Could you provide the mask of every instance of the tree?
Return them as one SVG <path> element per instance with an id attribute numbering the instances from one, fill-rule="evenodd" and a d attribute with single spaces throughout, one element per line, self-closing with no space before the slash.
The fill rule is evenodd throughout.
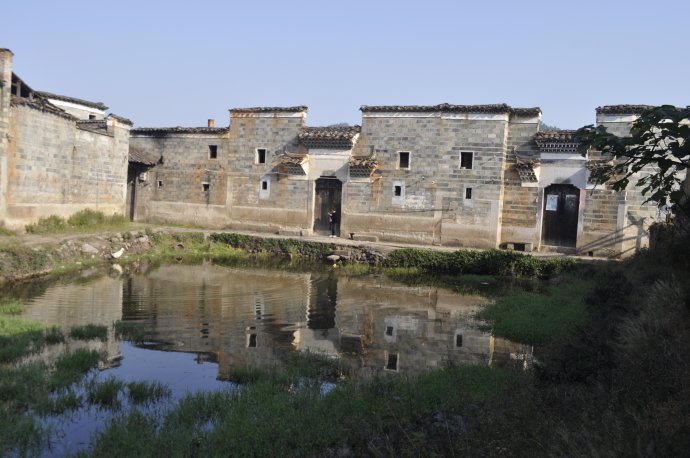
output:
<path id="1" fill-rule="evenodd" d="M 593 173 L 596 183 L 611 182 L 614 190 L 620 191 L 627 188 L 632 178 L 636 178 L 635 186 L 641 187 L 642 196 L 646 196 L 645 202 L 654 202 L 659 208 L 672 203 L 676 210 L 684 209 L 688 213 L 688 194 L 690 190 L 690 131 L 690 106 L 681 109 L 670 105 L 664 105 L 646 110 L 633 122 L 629 137 L 619 137 L 608 132 L 606 127 L 589 125 L 577 130 L 573 138 L 580 143 L 579 152 L 584 155 L 591 149 L 612 155 L 612 161 L 597 168 Z M 633 176 L 645 169 L 643 174 Z"/>

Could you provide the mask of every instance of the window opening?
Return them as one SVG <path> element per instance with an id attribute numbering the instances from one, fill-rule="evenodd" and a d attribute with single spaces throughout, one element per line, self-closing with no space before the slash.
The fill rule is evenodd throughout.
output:
<path id="1" fill-rule="evenodd" d="M 394 196 L 402 196 L 402 186 L 398 185 L 395 185 L 394 188 Z"/>
<path id="2" fill-rule="evenodd" d="M 410 153 L 408 152 L 399 152 L 399 168 L 402 169 L 409 169 L 410 167 L 410 162 L 409 164 L 410 157 Z"/>
<path id="3" fill-rule="evenodd" d="M 262 190 L 267 190 L 268 188 L 268 182 L 266 181 L 262 181 L 261 184 Z"/>
<path id="4" fill-rule="evenodd" d="M 385 334 L 388 336 L 393 336 L 393 334 L 394 328 L 391 326 L 387 326 Z"/>
<path id="5" fill-rule="evenodd" d="M 217 145 L 209 145 L 209 159 L 217 159 Z"/>
<path id="6" fill-rule="evenodd" d="M 473 190 L 471 187 L 467 187 L 466 189 L 465 187 L 465 199 L 467 200 L 471 200 L 472 198 Z"/>
<path id="7" fill-rule="evenodd" d="M 247 346 L 248 348 L 257 347 L 257 334 L 248 334 L 247 339 Z"/>
<path id="8" fill-rule="evenodd" d="M 395 371 L 397 370 L 398 362 L 398 354 L 396 353 L 392 353 L 394 354 L 389 354 L 387 359 L 386 368 L 387 370 L 391 370 Z"/>
<path id="9" fill-rule="evenodd" d="M 210 184 L 208 183 L 202 183 L 202 188 L 204 192 L 208 192 L 210 189 Z"/>
<path id="10" fill-rule="evenodd" d="M 472 169 L 473 167 L 473 153 L 471 152 L 461 152 L 460 167 L 462 169 Z"/>
<path id="11" fill-rule="evenodd" d="M 93 114 L 89 114 L 89 120 L 94 120 L 96 119 L 96 115 Z"/>
<path id="12" fill-rule="evenodd" d="M 258 164 L 262 164 L 266 163 L 266 153 L 267 149 L 260 148 L 256 150 L 257 154 L 256 159 Z"/>
<path id="13" fill-rule="evenodd" d="M 461 334 L 457 334 L 456 336 L 456 340 L 455 344 L 458 348 L 463 346 L 463 335 Z"/>
<path id="14" fill-rule="evenodd" d="M 162 180 L 158 180 L 157 182 L 157 186 L 158 188 L 162 188 L 163 186 L 163 182 Z"/>

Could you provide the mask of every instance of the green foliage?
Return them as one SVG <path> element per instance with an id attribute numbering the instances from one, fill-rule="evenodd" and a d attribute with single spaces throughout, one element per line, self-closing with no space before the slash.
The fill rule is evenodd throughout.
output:
<path id="1" fill-rule="evenodd" d="M 593 286 L 591 281 L 569 278 L 561 283 L 549 286 L 545 292 L 541 293 L 528 292 L 524 291 L 511 295 L 496 298 L 495 302 L 486 306 L 477 316 L 481 319 L 490 321 L 492 330 L 495 335 L 519 342 L 535 345 L 543 345 L 553 340 L 566 338 L 578 328 L 586 323 L 590 317 L 585 301 Z"/>
<path id="2" fill-rule="evenodd" d="M 113 377 L 109 377 L 106 381 L 94 383 L 90 385 L 87 395 L 87 399 L 89 403 L 97 405 L 101 407 L 116 409 L 121 406 L 121 401 L 119 397 L 120 392 L 124 389 L 125 383 Z"/>
<path id="3" fill-rule="evenodd" d="M 89 325 L 75 326 L 70 329 L 70 337 L 80 340 L 84 340 L 99 339 L 102 341 L 107 341 L 107 327 L 103 325 L 87 324 Z"/>
<path id="4" fill-rule="evenodd" d="M 99 352 L 94 350 L 79 349 L 61 357 L 56 361 L 54 372 L 50 375 L 49 386 L 53 389 L 64 388 L 80 380 L 91 369 L 97 367 L 99 362 L 103 359 L 103 355 Z"/>
<path id="5" fill-rule="evenodd" d="M 125 216 L 117 214 L 107 216 L 101 212 L 89 209 L 85 209 L 72 215 L 66 220 L 58 216 L 54 215 L 40 219 L 37 223 L 26 225 L 25 229 L 27 233 L 41 234 L 42 233 L 57 233 L 69 231 L 82 231 L 112 229 L 117 229 L 128 226 L 130 222 Z"/>
<path id="6" fill-rule="evenodd" d="M 147 404 L 157 402 L 171 396 L 172 392 L 168 387 L 158 382 L 150 382 L 143 381 L 139 382 L 131 382 L 126 385 L 128 397 L 133 404 Z"/>
<path id="7" fill-rule="evenodd" d="M 143 323 L 124 321 L 118 321 L 113 324 L 115 335 L 119 339 L 131 341 L 135 343 L 143 343 L 146 339 L 147 335 Z"/>
<path id="8" fill-rule="evenodd" d="M 22 303 L 15 301 L 11 301 L 0 304 L 0 315 L 18 315 L 24 312 L 24 307 Z"/>
<path id="9" fill-rule="evenodd" d="M 16 232 L 10 230 L 2 226 L 0 226 L 0 236 L 11 236 L 16 235 Z"/>
<path id="10" fill-rule="evenodd" d="M 443 252 L 415 249 L 400 249 L 392 252 L 386 257 L 385 264 L 388 267 L 419 268 L 429 271 L 462 274 L 492 275 L 528 278 L 547 278 L 572 269 L 575 264 L 574 260 L 567 258 L 561 258 L 541 259 L 512 251 L 494 250 L 479 251 L 469 250 L 460 250 L 453 252 Z"/>
<path id="11" fill-rule="evenodd" d="M 680 109 L 668 104 L 645 111 L 633 122 L 629 137 L 619 137 L 608 132 L 605 126 L 597 126 L 589 125 L 581 128 L 575 133 L 575 138 L 580 144 L 579 150 L 584 155 L 591 149 L 610 155 L 617 161 L 597 170 L 594 176 L 599 183 L 612 182 L 614 189 L 619 191 L 627 188 L 632 178 L 644 169 L 648 172 L 637 176 L 636 186 L 640 187 L 648 202 L 653 202 L 661 208 L 669 203 L 682 205 L 684 198 L 682 173 L 690 168 L 690 122 L 690 106 Z"/>
<path id="12" fill-rule="evenodd" d="M 333 249 L 333 245 L 324 243 L 300 241 L 292 239 L 264 238 L 240 234 L 228 233 L 214 233 L 209 236 L 210 240 L 216 243 L 226 244 L 236 248 L 252 252 L 267 252 L 276 254 L 291 255 L 297 255 L 307 257 L 321 258 L 331 253 Z"/>
<path id="13" fill-rule="evenodd" d="M 34 271 L 45 269 L 48 265 L 50 260 L 50 255 L 45 249 L 36 247 L 30 247 L 14 244 L 2 244 L 0 247 L 0 272 L 9 272 L 19 267 L 19 268 Z"/>

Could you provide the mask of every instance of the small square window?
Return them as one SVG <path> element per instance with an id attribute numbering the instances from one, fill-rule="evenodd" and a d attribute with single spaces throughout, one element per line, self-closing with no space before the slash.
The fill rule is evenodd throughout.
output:
<path id="1" fill-rule="evenodd" d="M 257 150 L 256 148 L 256 163 L 261 164 L 267 163 L 266 162 L 266 156 L 267 150 L 262 148 L 258 148 Z"/>
<path id="2" fill-rule="evenodd" d="M 399 168 L 402 169 L 409 169 L 410 167 L 410 153 L 408 152 L 399 152 Z"/>
<path id="3" fill-rule="evenodd" d="M 163 182 L 162 180 L 158 180 L 157 182 L 157 186 L 158 188 L 162 188 L 163 186 Z"/>
<path id="4" fill-rule="evenodd" d="M 388 355 L 386 363 L 386 369 L 388 370 L 397 371 L 398 365 L 398 355 L 397 353 L 388 354 Z"/>
<path id="5" fill-rule="evenodd" d="M 472 169 L 473 167 L 473 152 L 461 152 L 460 163 L 460 168 L 463 169 Z"/>
<path id="6" fill-rule="evenodd" d="M 470 187 L 466 187 L 465 190 L 465 199 L 467 200 L 471 200 L 472 198 L 473 189 Z"/>
<path id="7" fill-rule="evenodd" d="M 203 192 L 209 192 L 210 188 L 210 184 L 208 183 L 202 183 L 202 186 Z"/>
<path id="8" fill-rule="evenodd" d="M 393 336 L 394 328 L 392 326 L 388 326 L 387 325 L 385 334 L 388 336 Z"/>
<path id="9" fill-rule="evenodd" d="M 261 189 L 263 190 L 267 190 L 268 188 L 268 182 L 266 181 L 262 181 L 261 184 Z"/>
<path id="10" fill-rule="evenodd" d="M 395 185 L 394 188 L 394 196 L 398 196 L 396 197 L 402 196 L 402 186 L 398 185 Z"/>
<path id="11" fill-rule="evenodd" d="M 96 119 L 96 115 L 93 114 L 89 114 L 89 120 L 94 120 Z"/>
<path id="12" fill-rule="evenodd" d="M 217 159 L 217 145 L 209 145 L 209 159 Z"/>

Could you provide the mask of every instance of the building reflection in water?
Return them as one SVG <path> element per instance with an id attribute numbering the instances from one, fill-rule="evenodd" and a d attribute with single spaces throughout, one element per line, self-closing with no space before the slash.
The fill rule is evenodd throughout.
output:
<path id="1" fill-rule="evenodd" d="M 329 273 L 301 273 L 256 269 L 235 269 L 207 263 L 201 265 L 166 265 L 142 275 L 134 275 L 124 283 L 124 319 L 143 320 L 161 350 L 199 353 L 201 359 L 219 362 L 219 378 L 229 378 L 230 368 L 248 365 L 264 367 L 282 363 L 287 350 L 309 351 L 346 359 L 354 369 L 354 376 L 365 377 L 391 372 L 414 374 L 450 363 L 480 363 L 505 366 L 530 353 L 530 349 L 492 336 L 479 330 L 472 317 L 487 300 L 480 296 L 463 296 L 437 288 L 404 286 L 379 277 L 351 277 Z"/>

